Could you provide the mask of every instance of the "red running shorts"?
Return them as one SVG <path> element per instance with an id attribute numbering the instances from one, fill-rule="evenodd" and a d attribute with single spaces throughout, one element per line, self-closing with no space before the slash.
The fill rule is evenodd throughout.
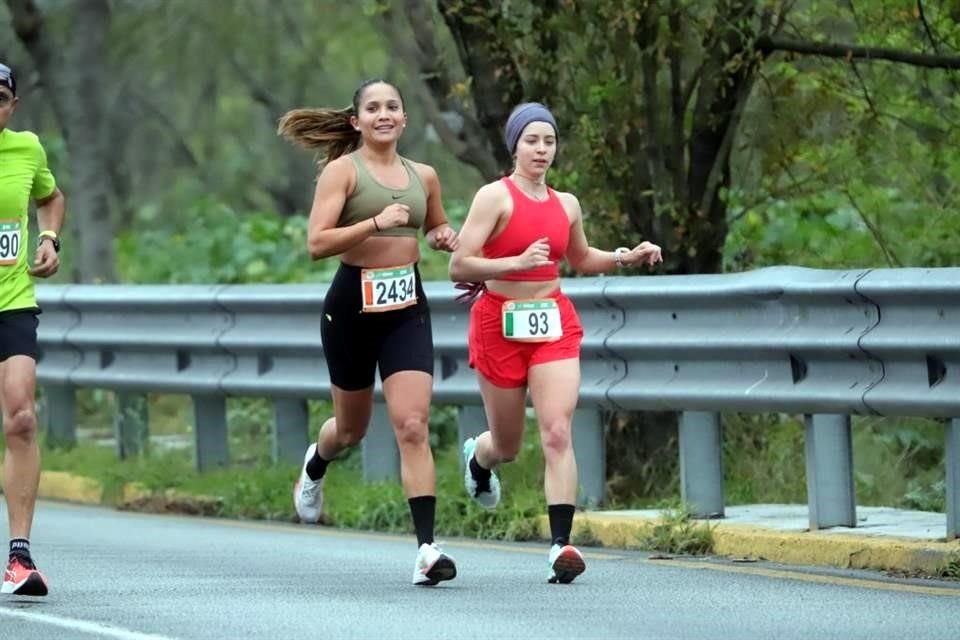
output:
<path id="1" fill-rule="evenodd" d="M 547 296 L 556 300 L 559 309 L 563 334 L 560 338 L 551 342 L 524 342 L 506 339 L 503 335 L 502 322 L 502 305 L 509 299 L 502 295 L 486 290 L 471 307 L 468 339 L 469 365 L 495 385 L 502 388 L 516 388 L 526 385 L 529 367 L 548 362 L 579 357 L 583 331 L 579 317 L 571 300 L 558 289 Z"/>

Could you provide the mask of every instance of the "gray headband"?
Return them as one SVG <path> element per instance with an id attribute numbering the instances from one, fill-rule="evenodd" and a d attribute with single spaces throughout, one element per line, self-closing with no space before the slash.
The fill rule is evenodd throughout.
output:
<path id="1" fill-rule="evenodd" d="M 0 62 L 0 85 L 5 86 L 9 89 L 14 96 L 16 95 L 16 81 L 14 73 L 12 69 L 4 64 Z"/>
<path id="2" fill-rule="evenodd" d="M 532 122 L 544 122 L 549 124 L 553 127 L 555 135 L 558 135 L 558 128 L 555 120 L 549 109 L 542 104 L 534 102 L 520 104 L 514 108 L 506 123 L 505 132 L 505 141 L 509 152 L 513 154 L 523 130 Z"/>

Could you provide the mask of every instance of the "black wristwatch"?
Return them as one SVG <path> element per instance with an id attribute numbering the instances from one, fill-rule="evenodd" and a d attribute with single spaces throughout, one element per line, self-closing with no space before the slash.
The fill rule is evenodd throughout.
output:
<path id="1" fill-rule="evenodd" d="M 47 234 L 41 234 L 39 238 L 38 244 L 43 242 L 45 240 L 49 240 L 52 242 L 55 252 L 59 253 L 61 248 L 61 242 L 58 236 Z"/>

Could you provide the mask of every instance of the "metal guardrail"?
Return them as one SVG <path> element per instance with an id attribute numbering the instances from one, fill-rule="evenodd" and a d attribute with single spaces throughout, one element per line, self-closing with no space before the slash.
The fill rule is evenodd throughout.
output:
<path id="1" fill-rule="evenodd" d="M 620 281 L 606 289 L 611 298 L 626 301 L 624 328 L 609 339 L 608 347 L 626 360 L 629 374 L 610 390 L 610 399 L 624 409 L 768 411 L 846 413 L 867 413 L 862 393 L 878 379 L 880 367 L 859 348 L 858 340 L 878 322 L 878 311 L 853 293 L 858 273 L 774 268 L 762 271 L 727 275 Z"/>
<path id="2" fill-rule="evenodd" d="M 840 271 L 774 267 L 745 273 L 695 276 L 607 277 L 564 280 L 563 289 L 576 303 L 584 326 L 581 401 L 573 422 L 583 499 L 599 503 L 604 494 L 604 412 L 609 409 L 679 411 L 682 494 L 698 514 L 722 514 L 724 510 L 720 411 L 804 413 L 807 417 L 807 478 L 812 528 L 856 524 L 850 414 L 947 417 L 947 537 L 960 534 L 960 269 L 889 269 Z M 52 441 L 73 442 L 73 389 L 81 386 L 118 391 L 118 453 L 134 453 L 146 428 L 145 392 L 190 393 L 196 407 L 196 461 L 200 470 L 228 463 L 225 397 L 234 396 L 270 397 L 276 406 L 273 449 L 275 458 L 299 463 L 307 436 L 306 398 L 330 398 L 330 387 L 318 327 L 326 286 L 303 285 L 175 286 L 38 286 L 41 307 L 39 376 L 47 394 L 49 436 Z M 424 285 L 430 302 L 436 352 L 434 401 L 459 407 L 460 438 L 483 430 L 485 423 L 475 376 L 468 366 L 466 347 L 467 309 L 453 300 L 457 292 L 449 283 L 429 282 Z M 370 480 L 398 476 L 399 462 L 378 385 L 378 400 L 371 429 L 363 443 L 365 476 Z"/>

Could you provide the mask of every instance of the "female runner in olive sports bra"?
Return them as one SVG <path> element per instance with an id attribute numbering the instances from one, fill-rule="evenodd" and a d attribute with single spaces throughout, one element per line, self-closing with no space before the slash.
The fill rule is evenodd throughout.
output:
<path id="1" fill-rule="evenodd" d="M 278 133 L 305 147 L 326 150 L 324 166 L 318 179 L 308 229 L 309 250 L 314 261 L 338 255 L 341 263 L 325 297 L 321 334 L 332 385 L 334 416 L 323 424 L 316 444 L 309 445 L 294 493 L 295 508 L 301 521 L 317 523 L 322 513 L 322 484 L 327 465 L 341 451 L 359 443 L 366 433 L 372 412 L 375 370 L 379 367 L 385 399 L 400 451 L 402 479 L 417 535 L 418 553 L 413 575 L 414 585 L 433 585 L 456 576 L 455 562 L 434 544 L 435 494 L 435 467 L 429 443 L 427 420 L 431 398 L 434 355 L 429 311 L 417 267 L 419 255 L 417 233 L 422 228 L 432 249 L 450 252 L 458 247 L 457 233 L 449 226 L 441 201 L 440 183 L 434 169 L 399 156 L 396 144 L 406 124 L 402 98 L 394 84 L 379 80 L 363 82 L 354 95 L 352 107 L 345 110 L 299 109 L 287 113 L 280 122 Z"/>

